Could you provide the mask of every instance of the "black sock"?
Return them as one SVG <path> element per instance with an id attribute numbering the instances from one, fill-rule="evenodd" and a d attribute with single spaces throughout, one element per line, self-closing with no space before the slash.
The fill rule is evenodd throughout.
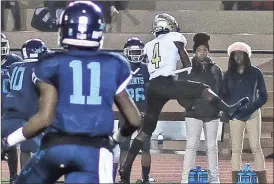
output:
<path id="1" fill-rule="evenodd" d="M 17 174 L 18 164 L 18 160 L 17 151 L 16 147 L 14 147 L 7 153 L 8 159 L 8 165 L 10 173 L 10 177 L 12 177 L 16 175 Z"/>
<path id="2" fill-rule="evenodd" d="M 142 166 L 142 177 L 143 181 L 148 181 L 149 180 L 150 166 Z"/>
<path id="3" fill-rule="evenodd" d="M 131 172 L 131 169 L 134 161 L 139 152 L 143 145 L 143 141 L 139 140 L 135 138 L 133 141 L 131 146 L 128 152 L 124 165 L 121 167 L 129 172 Z"/>

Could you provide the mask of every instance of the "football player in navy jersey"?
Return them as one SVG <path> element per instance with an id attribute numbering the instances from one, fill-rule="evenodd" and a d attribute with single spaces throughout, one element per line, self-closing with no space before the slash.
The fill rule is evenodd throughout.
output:
<path id="1" fill-rule="evenodd" d="M 9 66 L 9 72 L 10 80 L 9 87 L 9 93 L 6 95 L 2 110 L 3 112 L 1 128 L 1 136 L 2 138 L 7 136 L 17 129 L 22 127 L 38 110 L 39 94 L 36 87 L 32 81 L 32 73 L 34 68 L 37 64 L 38 59 L 39 55 L 43 54 L 48 52 L 48 49 L 43 41 L 38 39 L 27 40 L 22 46 L 21 51 L 23 58 L 23 62 L 16 62 Z M 20 157 L 21 169 L 26 163 L 31 156 L 31 153 L 34 153 L 38 150 L 40 142 L 40 138 L 36 137 L 36 138 L 25 141 L 21 143 L 20 147 L 21 153 Z M 17 154 L 15 159 L 14 157 L 8 155 L 8 162 L 12 162 L 17 161 Z M 15 178 L 16 175 L 12 175 L 11 180 Z M 15 171 L 11 171 L 17 173 L 17 169 Z M 11 148 L 16 150 L 16 147 Z"/>
<path id="2" fill-rule="evenodd" d="M 133 37 L 128 39 L 123 49 L 124 51 L 124 55 L 130 64 L 131 68 L 132 78 L 127 87 L 127 91 L 129 95 L 133 100 L 141 113 L 145 112 L 146 105 L 145 100 L 145 86 L 149 79 L 149 75 L 145 60 L 144 49 L 144 44 L 138 37 Z M 142 183 L 149 183 L 149 176 L 151 163 L 150 146 L 150 140 L 148 137 L 144 142 L 142 149 L 141 166 L 142 164 Z M 120 144 L 120 166 L 125 159 L 128 149 L 129 150 L 130 143 L 131 137 L 121 143 Z M 119 124 L 125 123 L 124 118 L 120 118 Z M 114 163 L 114 169 L 115 171 L 118 165 Z"/>
<path id="3" fill-rule="evenodd" d="M 134 103 L 127 94 L 126 87 L 131 78 L 130 67 L 126 60 L 118 54 L 100 51 L 97 50 L 102 46 L 104 25 L 103 14 L 99 7 L 90 1 L 77 1 L 71 3 L 65 8 L 60 17 L 58 38 L 60 46 L 64 48 L 61 52 L 54 53 L 43 57 L 34 71 L 33 76 L 33 81 L 37 86 L 40 94 L 39 109 L 37 113 L 29 120 L 23 128 L 20 128 L 2 140 L 2 155 L 10 147 L 15 145 L 20 142 L 32 138 L 46 130 L 42 140 L 40 149 L 31 159 L 21 172 L 16 181 L 17 184 L 28 183 L 54 183 L 63 175 L 65 175 L 65 183 L 113 183 L 113 178 L 112 174 L 113 166 L 113 156 L 112 151 L 114 144 L 121 140 L 121 138 L 131 136 L 134 131 L 140 127 L 141 121 L 141 115 Z M 123 124 L 115 135 L 112 136 L 114 125 L 114 114 L 112 107 L 114 102 L 125 117 L 128 123 Z"/>
<path id="4" fill-rule="evenodd" d="M 21 62 L 24 60 L 15 54 L 10 53 L 10 48 L 9 41 L 6 36 L 2 33 L 1 34 L 1 109 L 3 110 L 3 104 L 5 100 L 5 96 L 8 94 L 9 90 L 9 74 L 8 76 L 9 66 L 13 63 L 17 62 Z M 7 154 L 8 160 L 8 165 L 10 176 L 10 181 L 13 182 L 17 175 L 18 164 L 17 153 L 16 147 L 12 149 L 11 148 Z M 4 113 L 2 112 L 1 117 Z M 4 123 L 2 122 L 1 126 Z"/>
<path id="5" fill-rule="evenodd" d="M 4 101 L 4 97 L 5 97 L 9 90 L 9 87 L 8 82 L 9 84 L 8 68 L 12 63 L 17 62 L 21 62 L 23 61 L 21 57 L 17 56 L 16 54 L 10 53 L 10 48 L 9 41 L 3 32 L 2 34 L 1 32 L 1 108 L 2 106 L 2 102 Z"/>

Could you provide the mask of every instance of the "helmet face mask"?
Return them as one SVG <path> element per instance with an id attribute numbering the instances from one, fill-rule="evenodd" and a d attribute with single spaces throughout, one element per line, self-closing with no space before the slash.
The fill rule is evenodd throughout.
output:
<path id="1" fill-rule="evenodd" d="M 1 35 L 1 59 L 7 55 L 8 55 L 10 51 L 10 47 L 9 42 L 6 37 L 2 32 Z"/>
<path id="2" fill-rule="evenodd" d="M 25 62 L 33 62 L 38 61 L 38 59 L 41 54 L 46 53 L 49 51 L 47 47 L 43 41 L 39 39 L 29 39 L 31 40 L 27 40 L 22 46 L 21 49 L 21 53 L 23 58 Z"/>
<path id="3" fill-rule="evenodd" d="M 127 59 L 129 62 L 134 63 L 139 63 L 143 61 L 145 57 L 144 52 L 144 46 L 145 46 L 143 42 L 137 37 L 131 37 L 133 38 L 129 38 L 124 46 L 124 55 Z"/>
<path id="4" fill-rule="evenodd" d="M 138 45 L 135 45 L 127 47 L 124 49 L 124 54 L 129 61 L 130 62 L 135 63 L 139 63 L 143 61 L 144 57 L 144 49 Z"/>

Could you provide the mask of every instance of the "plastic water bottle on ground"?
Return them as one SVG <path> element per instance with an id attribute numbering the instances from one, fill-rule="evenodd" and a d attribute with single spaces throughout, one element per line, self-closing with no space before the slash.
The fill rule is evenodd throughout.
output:
<path id="1" fill-rule="evenodd" d="M 244 168 L 237 173 L 237 184 L 256 184 L 257 182 L 257 176 L 256 172 L 252 170 L 250 163 L 246 163 Z"/>

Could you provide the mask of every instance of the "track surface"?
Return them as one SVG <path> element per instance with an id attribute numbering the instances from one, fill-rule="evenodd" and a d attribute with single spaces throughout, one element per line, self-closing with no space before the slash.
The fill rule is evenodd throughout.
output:
<path id="1" fill-rule="evenodd" d="M 173 182 L 179 183 L 181 179 L 182 166 L 183 160 L 183 155 L 169 154 L 152 154 L 152 162 L 151 177 L 155 177 L 157 184 L 158 182 L 162 183 Z M 231 165 L 230 160 L 219 160 L 220 175 L 220 179 L 222 183 L 231 183 Z M 138 156 L 134 164 L 132 172 L 132 181 L 135 181 L 141 177 L 140 155 Z M 268 183 L 273 183 L 273 159 L 267 159 L 266 162 L 266 166 L 268 178 Z M 2 162 L 2 181 L 7 180 L 9 176 L 8 168 L 6 162 Z M 203 168 L 206 168 L 206 157 L 202 156 L 197 156 L 197 165 L 199 165 Z M 252 168 L 255 168 L 252 163 Z M 118 176 L 116 180 L 119 180 Z"/>

